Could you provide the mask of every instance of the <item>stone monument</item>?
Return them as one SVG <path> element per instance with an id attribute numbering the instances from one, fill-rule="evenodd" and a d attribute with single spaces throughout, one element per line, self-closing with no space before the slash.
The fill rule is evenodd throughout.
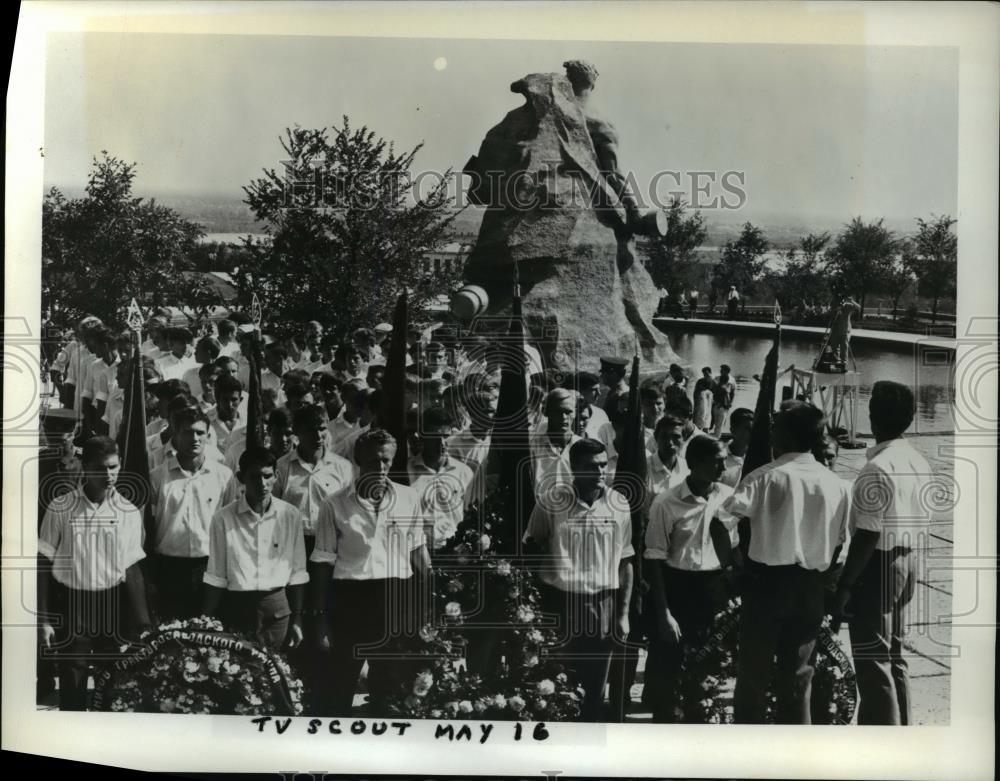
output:
<path id="1" fill-rule="evenodd" d="M 665 336 L 651 322 L 659 299 L 652 280 L 635 254 L 635 235 L 665 235 L 666 217 L 660 210 L 643 216 L 617 161 L 617 135 L 612 125 L 590 109 L 588 98 L 598 76 L 595 67 L 582 61 L 565 62 L 566 74 L 531 74 L 511 84 L 511 91 L 525 96 L 525 103 L 488 131 L 477 156 L 472 157 L 463 171 L 471 177 L 470 202 L 486 207 L 477 242 L 465 266 L 465 279 L 488 292 L 487 327 L 493 316 L 500 319 L 509 314 L 515 269 L 520 282 L 525 323 L 530 338 L 552 369 L 595 371 L 600 355 L 632 356 L 637 346 L 647 367 L 652 368 L 678 361 Z"/>

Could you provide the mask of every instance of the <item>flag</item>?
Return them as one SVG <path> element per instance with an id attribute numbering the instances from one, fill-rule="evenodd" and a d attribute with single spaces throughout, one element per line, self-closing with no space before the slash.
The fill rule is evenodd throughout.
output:
<path id="1" fill-rule="evenodd" d="M 249 366 L 247 418 L 246 429 L 246 449 L 263 447 L 265 442 L 262 398 L 261 387 L 261 360 L 259 331 L 255 328 L 248 338 L 247 358 Z"/>
<path id="2" fill-rule="evenodd" d="M 490 458 L 499 462 L 499 474 L 498 491 L 507 493 L 508 501 L 505 514 L 508 526 L 501 532 L 501 541 L 508 554 L 517 549 L 534 505 L 534 495 L 529 442 L 527 374 L 527 361 L 525 349 L 523 318 L 517 269 L 515 264 L 511 319 L 506 337 L 502 345 L 498 346 L 501 351 L 501 385 L 491 444 Z"/>
<path id="3" fill-rule="evenodd" d="M 123 415 L 119 436 L 121 468 L 117 486 L 122 495 L 140 510 L 149 503 L 150 489 L 150 468 L 146 444 L 146 425 L 145 392 L 142 361 L 139 344 L 140 335 L 137 328 L 133 333 L 133 342 L 129 366 L 128 383 L 124 389 Z"/>
<path id="4" fill-rule="evenodd" d="M 754 470 L 772 461 L 771 430 L 776 394 L 780 344 L 781 312 L 776 301 L 774 317 L 775 327 L 773 344 L 766 357 L 763 371 L 760 377 L 760 384 L 748 448 L 745 456 L 741 473 L 741 480 Z M 750 535 L 749 524 L 745 521 L 741 521 L 739 527 L 739 542 L 742 552 L 746 555 L 749 549 Z"/>
<path id="5" fill-rule="evenodd" d="M 392 480 L 405 485 L 409 484 L 407 465 L 408 459 L 408 452 L 406 424 L 406 395 L 405 391 L 408 314 L 407 292 L 404 288 L 397 301 L 392 322 L 393 330 L 389 347 L 383 384 L 383 404 L 382 417 L 385 429 L 396 439 L 397 445 L 396 455 L 391 468 Z"/>

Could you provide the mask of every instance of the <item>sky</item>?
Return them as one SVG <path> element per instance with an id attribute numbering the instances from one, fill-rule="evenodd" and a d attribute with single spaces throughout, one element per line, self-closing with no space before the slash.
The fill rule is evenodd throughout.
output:
<path id="1" fill-rule="evenodd" d="M 241 187 L 282 159 L 279 137 L 288 126 L 325 127 L 339 124 L 343 115 L 407 149 L 423 141 L 413 171 L 459 170 L 478 149 L 486 131 L 523 102 L 508 86 L 530 72 L 561 72 L 564 59 L 589 59 L 601 72 L 591 101 L 618 129 L 620 166 L 645 188 L 660 170 L 681 171 L 681 190 L 690 190 L 693 171 L 743 171 L 746 201 L 741 210 L 746 216 L 783 214 L 805 217 L 909 219 L 957 211 L 958 54 L 956 48 L 517 41 L 69 33 L 49 37 L 46 78 L 45 185 L 75 188 L 85 184 L 92 157 L 102 150 L 138 164 L 136 191 L 149 195 L 176 193 L 241 195 Z"/>

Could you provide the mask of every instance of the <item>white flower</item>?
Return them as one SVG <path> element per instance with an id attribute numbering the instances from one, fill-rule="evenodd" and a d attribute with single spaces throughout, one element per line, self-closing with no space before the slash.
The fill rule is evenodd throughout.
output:
<path id="1" fill-rule="evenodd" d="M 522 606 L 517 609 L 517 620 L 522 623 L 529 623 L 533 621 L 535 617 L 533 610 L 527 607 Z"/>
<path id="2" fill-rule="evenodd" d="M 537 683 L 536 688 L 538 695 L 552 695 L 555 691 L 555 685 L 551 679 L 543 679 Z"/>
<path id="3" fill-rule="evenodd" d="M 473 706 L 470 700 L 464 700 L 458 703 L 458 708 L 459 712 L 467 714 L 473 712 Z"/>
<path id="4" fill-rule="evenodd" d="M 508 700 L 508 704 L 511 710 L 518 714 L 520 712 L 526 707 L 526 701 L 519 696 L 515 695 Z"/>
<path id="5" fill-rule="evenodd" d="M 568 679 L 566 673 L 559 673 L 556 677 L 556 681 L 561 684 L 567 683 Z"/>
<path id="6" fill-rule="evenodd" d="M 484 699 L 480 698 L 473 702 L 473 707 L 476 712 L 480 713 L 484 712 L 487 708 L 488 704 Z"/>
<path id="7" fill-rule="evenodd" d="M 419 632 L 420 638 L 425 642 L 431 642 L 436 638 L 438 633 L 436 629 L 429 624 L 422 626 Z"/>
<path id="8" fill-rule="evenodd" d="M 459 703 L 456 701 L 450 701 L 445 704 L 445 709 L 449 715 L 453 715 L 457 713 L 459 708 Z"/>
<path id="9" fill-rule="evenodd" d="M 447 589 L 449 593 L 456 593 L 463 590 L 463 584 L 457 579 L 451 579 L 447 585 Z"/>
<path id="10" fill-rule="evenodd" d="M 407 707 L 412 708 L 417 707 L 420 703 L 420 699 L 415 694 L 411 694 L 405 698 L 404 703 Z"/>
<path id="11" fill-rule="evenodd" d="M 427 671 L 423 671 L 417 675 L 413 685 L 412 691 L 414 695 L 421 697 L 425 696 L 429 691 L 434 682 L 433 675 Z"/>
<path id="12" fill-rule="evenodd" d="M 493 699 L 493 704 L 498 708 L 503 708 L 507 706 L 507 700 L 505 696 L 501 694 L 497 694 Z"/>
<path id="13" fill-rule="evenodd" d="M 200 666 L 197 662 L 190 660 L 186 660 L 184 667 L 184 671 L 188 673 L 194 673 L 198 671 Z"/>
<path id="14" fill-rule="evenodd" d="M 479 541 L 478 540 L 480 550 L 484 551 L 488 550 L 491 544 L 491 539 L 488 534 L 484 534 L 480 536 Z"/>
<path id="15" fill-rule="evenodd" d="M 527 667 L 533 667 L 538 665 L 539 659 L 537 655 L 533 654 L 525 658 L 524 665 Z"/>
<path id="16" fill-rule="evenodd" d="M 497 573 L 503 576 L 507 576 L 511 574 L 512 570 L 511 565 L 508 561 L 502 559 L 497 565 Z"/>
<path id="17" fill-rule="evenodd" d="M 544 637 L 541 631 L 536 629 L 531 632 L 528 636 L 528 640 L 534 643 L 540 643 L 544 641 Z"/>
<path id="18" fill-rule="evenodd" d="M 440 709 L 434 709 L 430 711 L 429 715 L 433 718 L 437 719 L 443 717 L 443 711 Z"/>
<path id="19" fill-rule="evenodd" d="M 457 618 L 461 616 L 461 607 L 459 603 L 453 601 L 447 603 L 445 606 L 445 615 L 452 618 Z"/>
<path id="20" fill-rule="evenodd" d="M 541 699 L 536 702 L 536 710 L 544 710 L 547 706 L 547 700 Z"/>

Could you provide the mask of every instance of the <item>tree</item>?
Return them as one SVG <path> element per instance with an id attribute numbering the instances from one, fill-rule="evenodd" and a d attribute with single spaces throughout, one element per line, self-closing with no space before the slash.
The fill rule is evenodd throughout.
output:
<path id="1" fill-rule="evenodd" d="M 109 323 L 121 322 L 128 303 L 133 297 L 148 309 L 164 306 L 205 306 L 211 293 L 196 275 L 183 275 L 193 268 L 188 259 L 203 234 L 200 226 L 181 217 L 177 212 L 131 195 L 136 166 L 102 152 L 102 158 L 94 159 L 84 198 L 68 199 L 55 187 L 45 195 L 42 212 L 43 307 L 63 322 L 70 322 L 89 312 Z"/>
<path id="2" fill-rule="evenodd" d="M 418 312 L 436 297 L 457 285 L 462 269 L 445 270 L 432 274 L 423 271 L 426 253 L 440 248 L 448 239 L 448 230 L 457 213 L 449 211 L 446 189 L 449 170 L 422 196 L 411 191 L 409 171 L 420 146 L 398 155 L 392 144 L 365 127 L 354 130 L 345 115 L 342 127 L 329 129 L 287 129 L 281 142 L 286 158 L 282 175 L 270 168 L 244 188 L 247 204 L 258 220 L 265 224 L 263 240 L 244 239 L 247 254 L 234 276 L 242 303 L 247 304 L 255 292 L 269 321 L 288 324 L 316 319 L 340 333 L 387 319 L 402 288 L 408 289 L 410 310 Z"/>
<path id="3" fill-rule="evenodd" d="M 899 243 L 894 234 L 885 227 L 882 219 L 868 224 L 859 217 L 855 217 L 839 234 L 834 245 L 827 253 L 827 265 L 835 276 L 834 285 L 837 289 L 849 292 L 855 297 L 861 308 L 859 319 L 864 316 L 866 296 L 870 292 L 887 288 L 890 280 Z"/>
<path id="4" fill-rule="evenodd" d="M 695 255 L 697 248 L 703 244 L 707 234 L 704 217 L 700 212 L 695 212 L 689 216 L 686 215 L 686 205 L 683 201 L 674 200 L 666 212 L 668 221 L 668 230 L 666 236 L 643 241 L 639 246 L 647 270 L 656 286 L 667 291 L 668 295 L 674 296 L 678 291 L 679 286 L 683 285 L 695 263 Z"/>
<path id="5" fill-rule="evenodd" d="M 761 230 L 748 222 L 743 227 L 741 234 L 736 241 L 727 242 L 722 249 L 720 260 L 713 269 L 712 286 L 714 290 L 724 292 L 731 286 L 735 286 L 742 296 L 751 296 L 764 269 L 763 255 L 769 250 L 769 244 Z"/>
<path id="6" fill-rule="evenodd" d="M 917 235 L 905 243 L 903 250 L 903 266 L 917 278 L 918 293 L 932 298 L 932 322 L 936 321 L 938 305 L 941 298 L 954 298 L 956 294 L 957 278 L 957 237 L 950 228 L 958 221 L 946 215 L 927 221 L 917 218 L 918 230 Z"/>
<path id="7" fill-rule="evenodd" d="M 810 234 L 800 240 L 800 246 L 785 253 L 785 265 L 780 271 L 768 272 L 765 276 L 777 299 L 786 311 L 791 311 L 805 302 L 813 303 L 822 301 L 828 297 L 830 292 L 828 274 L 824 267 L 821 253 L 830 240 L 830 234 L 825 232 L 820 234 Z"/>

